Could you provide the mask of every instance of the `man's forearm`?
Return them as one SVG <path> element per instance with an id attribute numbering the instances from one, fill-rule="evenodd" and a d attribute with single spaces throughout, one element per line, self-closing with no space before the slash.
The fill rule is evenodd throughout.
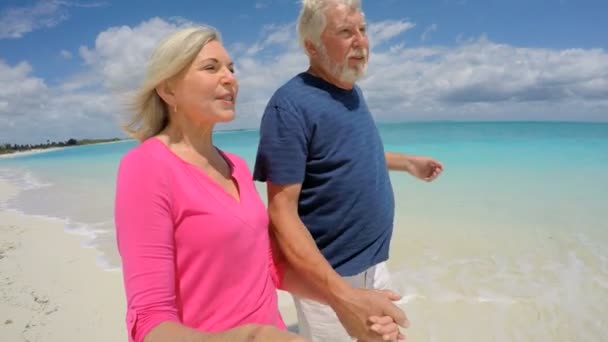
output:
<path id="1" fill-rule="evenodd" d="M 287 265 L 280 284 L 280 289 L 288 292 L 301 298 L 304 298 L 316 301 L 320 303 L 327 304 L 326 297 L 320 290 L 316 289 L 313 285 L 309 283 L 308 277 L 303 275 L 290 265 Z"/>
<path id="2" fill-rule="evenodd" d="M 385 157 L 387 166 L 389 170 L 396 171 L 403 171 L 410 172 L 411 168 L 410 156 L 402 153 L 389 152 L 385 152 Z"/>
<path id="3" fill-rule="evenodd" d="M 333 269 L 318 249 L 314 240 L 305 226 L 297 215 L 286 211 L 270 210 L 273 233 L 290 267 L 299 275 L 306 275 L 298 278 L 306 281 L 306 285 L 310 286 L 312 291 L 308 294 L 330 305 L 342 294 L 351 288 Z M 296 291 L 303 290 L 300 286 Z"/>

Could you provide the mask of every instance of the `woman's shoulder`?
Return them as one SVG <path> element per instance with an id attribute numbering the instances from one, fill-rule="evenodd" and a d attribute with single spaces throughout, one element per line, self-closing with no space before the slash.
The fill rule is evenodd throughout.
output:
<path id="1" fill-rule="evenodd" d="M 162 142 L 155 138 L 149 138 L 142 142 L 138 145 L 124 154 L 120 161 L 120 168 L 124 168 L 141 170 L 142 172 L 151 173 L 155 171 L 159 171 L 169 166 L 170 162 L 170 156 L 164 151 L 165 148 Z"/>

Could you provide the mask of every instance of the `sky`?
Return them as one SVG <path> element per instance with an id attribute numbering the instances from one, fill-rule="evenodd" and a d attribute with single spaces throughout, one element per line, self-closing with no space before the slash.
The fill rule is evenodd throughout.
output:
<path id="1" fill-rule="evenodd" d="M 95 0 L 0 0 L 0 143 L 37 143 L 71 139 L 125 137 L 119 128 L 129 115 L 126 106 L 130 92 L 142 82 L 148 56 L 163 37 L 185 26 L 203 24 L 213 26 L 221 32 L 224 44 L 233 58 L 240 87 L 235 121 L 216 127 L 220 129 L 257 128 L 267 101 L 277 88 L 296 74 L 306 70 L 308 61 L 298 43 L 295 26 L 300 4 L 295 0 L 225 0 L 221 1 Z M 514 120 L 519 121 L 608 121 L 608 0 L 362 0 L 371 44 L 368 74 L 360 83 L 370 109 L 377 122 Z"/>

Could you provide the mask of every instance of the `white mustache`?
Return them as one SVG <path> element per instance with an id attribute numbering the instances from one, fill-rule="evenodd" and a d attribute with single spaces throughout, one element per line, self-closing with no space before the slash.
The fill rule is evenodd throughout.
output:
<path id="1" fill-rule="evenodd" d="M 354 50 L 350 52 L 349 52 L 347 56 L 347 58 L 356 57 L 360 57 L 367 58 L 368 52 L 367 50 Z"/>

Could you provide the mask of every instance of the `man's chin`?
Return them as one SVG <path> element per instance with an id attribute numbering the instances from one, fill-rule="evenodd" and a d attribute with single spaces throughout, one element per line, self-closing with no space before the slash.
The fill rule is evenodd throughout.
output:
<path id="1" fill-rule="evenodd" d="M 365 70 L 358 70 L 355 72 L 352 71 L 346 74 L 343 74 L 340 78 L 341 80 L 346 82 L 353 83 L 360 80 L 364 78 L 366 74 Z"/>

